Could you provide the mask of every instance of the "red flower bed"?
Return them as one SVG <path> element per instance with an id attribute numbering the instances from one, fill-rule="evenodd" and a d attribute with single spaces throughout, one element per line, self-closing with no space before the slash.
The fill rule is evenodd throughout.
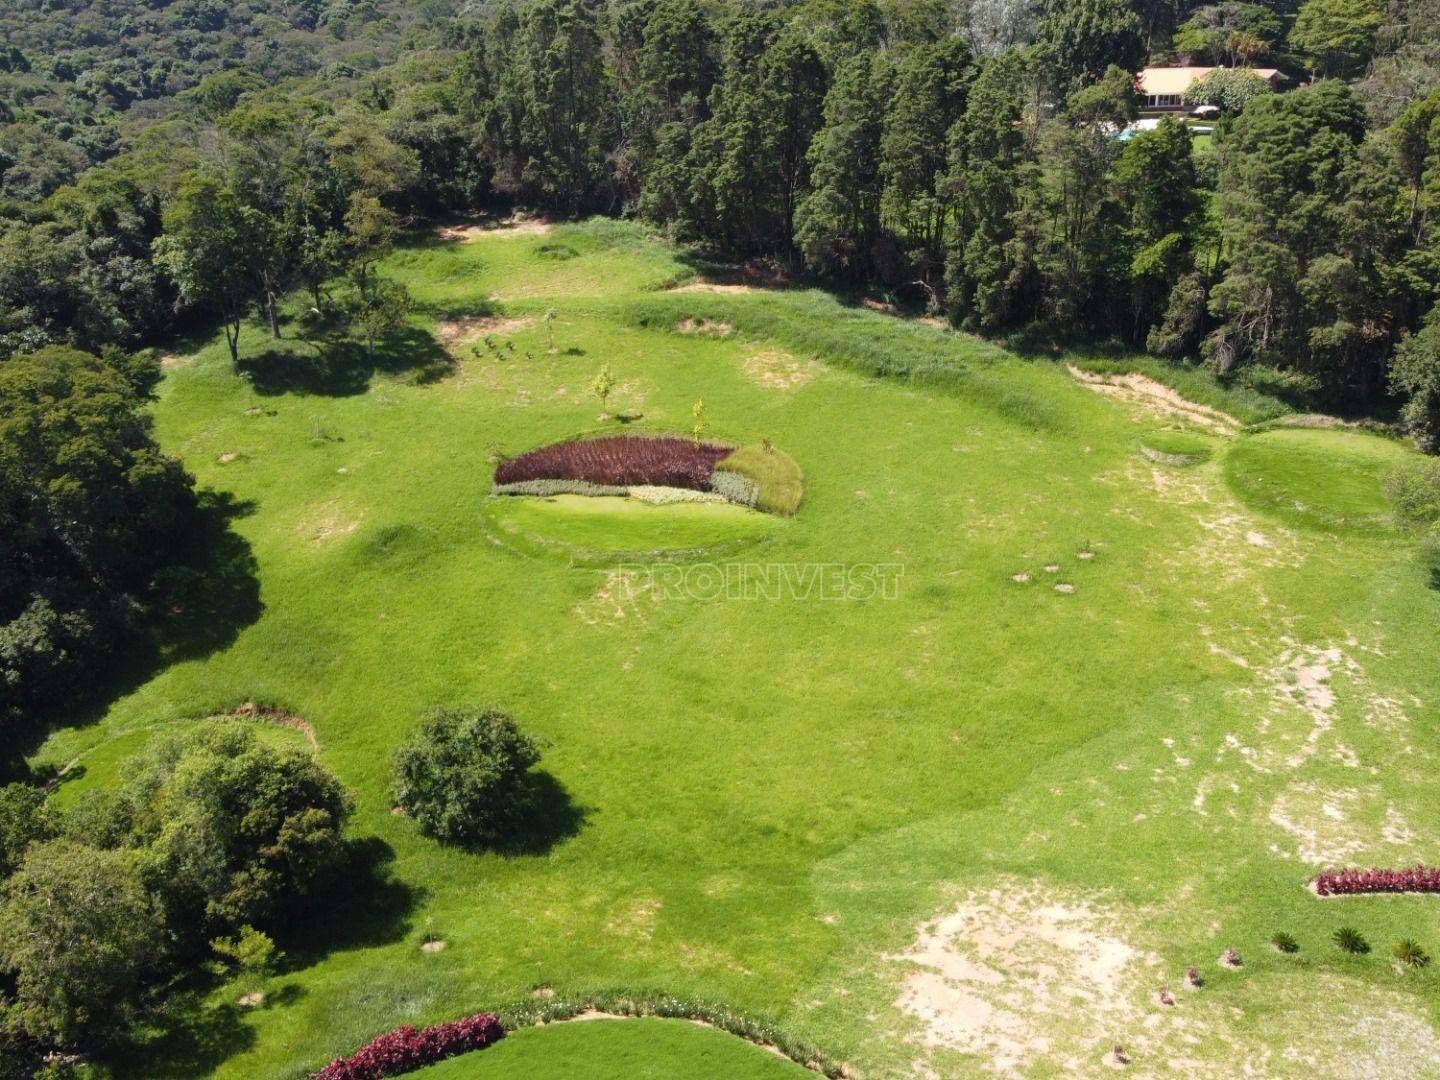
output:
<path id="1" fill-rule="evenodd" d="M 422 1029 L 406 1026 L 377 1037 L 349 1058 L 338 1059 L 312 1075 L 311 1080 L 378 1080 L 403 1074 L 461 1053 L 487 1047 L 503 1037 L 504 1031 L 497 1015 L 485 1013 Z"/>
<path id="2" fill-rule="evenodd" d="M 1440 893 L 1440 868 L 1421 866 L 1399 870 L 1379 869 L 1347 869 L 1323 872 L 1316 877 L 1315 884 L 1317 893 L 1322 896 L 1349 895 L 1372 893 Z"/>
<path id="3" fill-rule="evenodd" d="M 502 463 L 494 476 L 497 484 L 550 479 L 582 481 L 598 484 L 624 486 L 652 485 L 706 490 L 710 475 L 718 462 L 730 454 L 733 448 L 717 444 L 700 443 L 678 436 L 608 436 L 559 443 L 533 450 Z"/>

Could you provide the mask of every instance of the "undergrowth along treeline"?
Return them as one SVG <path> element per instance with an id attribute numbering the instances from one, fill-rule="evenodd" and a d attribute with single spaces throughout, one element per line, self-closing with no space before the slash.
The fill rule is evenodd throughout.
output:
<path id="1" fill-rule="evenodd" d="M 174 309 L 239 330 L 246 310 L 261 309 L 279 336 L 278 297 L 304 288 L 318 311 L 338 311 L 368 350 L 404 326 L 408 299 L 373 270 L 390 214 L 413 220 L 518 204 L 568 216 L 600 211 L 636 214 L 723 256 L 770 256 L 834 283 L 874 285 L 1013 344 L 1102 337 L 1172 357 L 1204 358 L 1221 375 L 1278 370 L 1257 380 L 1331 407 L 1362 410 L 1392 392 L 1405 402 L 1405 420 L 1429 450 L 1440 444 L 1440 331 L 1430 318 L 1440 283 L 1430 208 L 1440 191 L 1440 143 L 1433 131 L 1440 93 L 1358 91 L 1339 81 L 1222 103 L 1214 146 L 1200 149 L 1176 122 L 1120 142 L 1113 133 L 1137 115 L 1132 73 L 1146 57 L 1209 50 L 1203 30 L 1177 16 L 1158 28 L 1127 5 L 1062 0 L 997 39 L 938 3 L 764 6 L 679 0 L 539 0 L 443 21 L 421 52 L 372 73 L 357 94 L 305 77 L 275 87 L 234 77 L 84 168 L 57 169 L 0 210 L 0 354 L 21 354 L 49 342 L 136 347 L 175 327 Z M 1283 63 L 1293 76 L 1363 74 L 1377 28 L 1367 24 L 1348 61 L 1340 63 L 1300 21 Z M 326 295 L 337 275 L 351 282 L 337 306 Z"/>

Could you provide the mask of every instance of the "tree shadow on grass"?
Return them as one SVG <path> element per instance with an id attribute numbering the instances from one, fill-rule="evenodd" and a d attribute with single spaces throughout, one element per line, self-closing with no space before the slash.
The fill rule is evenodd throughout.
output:
<path id="1" fill-rule="evenodd" d="M 398 879 L 393 872 L 394 850 L 376 836 L 351 840 L 347 864 L 328 891 L 315 897 L 305 913 L 289 919 L 275 937 L 285 955 L 281 970 L 296 971 L 315 964 L 332 953 L 379 946 L 402 940 L 411 930 L 411 915 L 423 898 L 423 890 Z"/>
<path id="2" fill-rule="evenodd" d="M 442 379 L 453 370 L 454 361 L 429 333 L 411 327 L 371 346 L 339 336 L 322 336 L 304 341 L 312 347 L 303 353 L 279 348 L 240 358 L 239 371 L 262 397 L 293 393 L 335 397 L 353 396 L 366 392 L 375 375 L 405 376 L 410 382 L 421 385 Z"/>
<path id="3" fill-rule="evenodd" d="M 157 574 L 145 613 L 131 626 L 119 628 L 116 646 L 86 666 L 87 681 L 48 712 L 32 714 L 34 722 L 12 730 L 0 756 L 0 779 L 28 774 L 22 759 L 36 749 L 55 725 L 82 726 L 99 720 L 114 701 L 134 691 L 171 663 L 203 657 L 230 645 L 262 613 L 257 562 L 247 541 L 231 529 L 231 522 L 254 511 L 253 503 L 236 500 L 230 493 L 205 490 L 198 493 L 198 507 L 171 563 Z"/>
<path id="4" fill-rule="evenodd" d="M 232 1003 L 215 1004 L 208 1002 L 203 988 L 198 985 L 177 990 L 167 988 L 163 1005 L 147 1026 L 134 1031 L 129 1039 L 105 1055 L 117 1077 L 138 1080 L 166 1080 L 209 1075 L 225 1060 L 251 1047 L 255 1040 L 255 1033 L 243 1020 L 243 1011 Z"/>
<path id="5" fill-rule="evenodd" d="M 560 782 L 551 774 L 542 769 L 527 773 L 518 792 L 512 818 L 505 837 L 501 840 L 463 846 L 472 851 L 489 851 L 508 856 L 533 856 L 545 854 L 562 841 L 578 835 L 588 814 L 586 809 L 576 804 Z"/>

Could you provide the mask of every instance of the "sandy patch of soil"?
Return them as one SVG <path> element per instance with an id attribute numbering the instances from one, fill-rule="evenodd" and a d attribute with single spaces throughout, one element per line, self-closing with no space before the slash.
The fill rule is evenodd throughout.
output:
<path id="1" fill-rule="evenodd" d="M 319 546 L 338 537 L 354 534 L 364 515 L 351 517 L 344 513 L 337 502 L 330 501 L 313 508 L 297 525 L 297 531 L 313 544 Z"/>
<path id="2" fill-rule="evenodd" d="M 676 330 L 683 334 L 702 334 L 723 337 L 729 336 L 733 331 L 732 325 L 725 321 L 714 321 L 689 317 L 677 324 Z"/>
<path id="3" fill-rule="evenodd" d="M 680 293 L 693 293 L 698 292 L 724 294 L 741 294 L 755 292 L 757 287 L 746 284 L 734 284 L 704 281 L 699 281 L 677 286 L 670 291 Z"/>
<path id="4" fill-rule="evenodd" d="M 448 225 L 437 229 L 437 235 L 441 240 L 455 242 L 468 242 L 482 236 L 521 236 L 544 235 L 550 231 L 551 223 L 542 218 L 522 212 L 518 212 L 496 223 Z"/>
<path id="5" fill-rule="evenodd" d="M 606 923 L 606 930 L 613 935 L 647 940 L 652 937 L 662 906 L 661 902 L 658 898 L 648 897 L 638 899 L 626 909 L 620 910 Z"/>
<path id="6" fill-rule="evenodd" d="M 748 379 L 764 388 L 786 391 L 797 389 L 813 380 L 819 371 L 819 365 L 812 361 L 802 361 L 784 351 L 773 349 L 753 354 L 745 359 L 742 370 Z"/>
<path id="7" fill-rule="evenodd" d="M 192 365 L 195 361 L 196 357 L 174 354 L 165 354 L 158 357 L 158 364 L 162 372 L 169 372 Z"/>
<path id="8" fill-rule="evenodd" d="M 1172 389 L 1152 379 L 1136 373 L 1105 375 L 1087 372 L 1073 365 L 1067 365 L 1067 369 L 1072 376 L 1092 390 L 1115 398 L 1151 414 L 1183 419 L 1220 434 L 1235 434 L 1242 426 L 1240 422 L 1228 414 L 1211 407 L 1189 401 Z"/>
<path id="9" fill-rule="evenodd" d="M 442 951 L 447 947 L 447 943 L 443 940 L 430 940 L 423 943 L 420 947 L 422 952 L 433 954 Z"/>
<path id="10" fill-rule="evenodd" d="M 514 318 L 470 316 L 438 324 L 435 338 L 445 349 L 452 350 L 480 340 L 487 336 L 503 338 L 533 327 L 535 323 L 533 318 L 524 317 Z"/>
<path id="11" fill-rule="evenodd" d="M 1153 986 L 1157 959 L 1134 948 L 1117 933 L 1117 919 L 1083 901 L 1048 895 L 1039 888 L 1007 884 L 992 891 L 967 895 L 955 909 L 921 926 L 914 947 L 896 959 L 908 966 L 896 1005 L 918 1022 L 918 1040 L 923 1046 L 944 1048 L 978 1056 L 991 1070 L 1007 1075 L 1022 1067 L 1092 1064 L 1113 1044 L 1114 1032 L 1125 1030 L 1143 1012 L 1133 989 L 1140 983 Z M 1058 1033 L 1075 1030 L 1075 1035 L 1061 1043 Z"/>

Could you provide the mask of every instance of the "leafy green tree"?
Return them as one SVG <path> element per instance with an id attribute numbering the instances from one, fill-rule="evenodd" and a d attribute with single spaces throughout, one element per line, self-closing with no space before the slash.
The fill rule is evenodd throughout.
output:
<path id="1" fill-rule="evenodd" d="M 1401 419 L 1424 453 L 1440 454 L 1440 307 L 1433 310 L 1420 329 L 1402 340 L 1396 350 L 1389 369 L 1389 383 L 1391 391 L 1405 396 Z"/>
<path id="2" fill-rule="evenodd" d="M 1229 113 L 1239 113 L 1256 97 L 1272 93 L 1273 89 L 1268 81 L 1248 69 L 1216 68 L 1207 73 L 1187 88 L 1181 99 L 1188 105 L 1214 105 Z"/>
<path id="3" fill-rule="evenodd" d="M 603 47 L 594 10 L 578 0 L 537 0 L 522 10 L 504 80 L 515 103 L 519 129 L 515 131 L 518 173 L 510 178 L 517 191 L 559 213 L 575 214 L 593 202 L 603 177 L 605 155 L 613 128 L 610 89 L 603 60 Z"/>
<path id="4" fill-rule="evenodd" d="M 985 61 L 969 92 L 966 110 L 950 134 L 949 185 L 957 192 L 958 214 L 947 257 L 948 302 L 955 318 L 990 332 L 1014 323 L 1038 304 L 1039 282 L 1032 243 L 1022 232 L 1022 194 L 1032 185 L 1038 115 L 1038 74 L 1033 56 L 1020 50 L 1011 50 Z"/>
<path id="5" fill-rule="evenodd" d="M 1221 3 L 1200 6 L 1175 30 L 1173 48 L 1187 61 L 1220 65 L 1226 68 L 1247 67 L 1267 58 L 1283 35 L 1284 24 L 1274 9 L 1260 4 L 1227 0 Z"/>
<path id="6" fill-rule="evenodd" d="M 863 52 L 843 62 L 825 99 L 823 124 L 808 150 L 813 187 L 797 211 L 794 239 L 808 266 L 832 276 L 864 277 L 873 270 L 873 249 L 880 235 L 880 146 L 888 87 L 888 60 Z"/>
<path id="7" fill-rule="evenodd" d="M 225 963 L 236 971 L 242 984 L 248 993 L 258 993 L 270 975 L 274 965 L 280 956 L 271 937 L 249 925 L 242 925 L 235 936 L 214 938 L 210 943 L 212 951 Z"/>
<path id="8" fill-rule="evenodd" d="M 79 668 L 132 620 L 156 570 L 176 555 L 196 508 L 191 478 L 155 445 L 143 408 L 141 373 L 66 347 L 53 346 L 0 364 L 0 568 L 0 716 L 52 706 L 74 687 Z"/>
<path id="9" fill-rule="evenodd" d="M 11 783 L 0 788 L 0 879 L 7 878 L 18 869 L 26 851 L 31 845 L 50 839 L 55 833 L 55 823 L 47 803 L 46 792 L 33 784 Z"/>
<path id="10" fill-rule="evenodd" d="M 936 284 L 943 270 L 945 227 L 950 215 L 952 201 L 950 188 L 940 182 L 945 169 L 947 133 L 965 109 L 968 85 L 973 73 L 968 46 L 953 37 L 935 43 L 913 47 L 897 67 L 881 139 L 879 164 L 882 184 L 880 208 L 882 222 L 908 249 L 921 280 Z"/>
<path id="11" fill-rule="evenodd" d="M 461 708 L 430 712 L 417 732 L 398 750 L 394 762 L 394 779 L 397 801 L 427 833 L 446 842 L 488 845 L 508 840 L 525 808 L 525 782 L 530 770 L 540 759 L 540 746 L 520 731 L 512 717 L 496 709 Z"/>
<path id="12" fill-rule="evenodd" d="M 114 812 L 129 826 L 127 844 L 142 849 L 146 875 L 162 901 L 172 927 L 183 936 L 244 926 L 272 927 L 327 885 L 343 864 L 346 848 L 340 832 L 350 812 L 350 798 L 340 784 L 310 754 L 269 746 L 241 721 L 216 721 L 176 735 L 157 737 L 127 765 L 127 777 Z"/>
<path id="13" fill-rule="evenodd" d="M 133 852 L 96 850 L 64 839 L 31 846 L 18 870 L 5 885 L 0 911 L 0 966 L 15 979 L 11 1019 L 31 1036 L 72 1046 L 84 1040 L 103 1039 L 122 1030 L 133 1013 L 146 979 L 155 972 L 163 953 L 163 926 L 142 878 Z"/>
<path id="14" fill-rule="evenodd" d="M 1137 70 L 1145 54 L 1141 20 L 1127 0 L 1041 0 L 1038 42 L 1051 52 L 1061 81 L 1067 83 L 1091 81 L 1098 78 L 1112 65 L 1131 71 Z"/>
<path id="15" fill-rule="evenodd" d="M 232 361 L 238 364 L 238 344 L 242 321 L 250 305 L 260 297 L 258 282 L 264 278 L 263 268 L 274 258 L 275 236 L 272 224 L 260 212 L 244 205 L 234 191 L 212 178 L 194 174 L 185 180 L 164 214 L 164 233 L 155 243 L 155 261 L 172 277 L 186 305 L 216 312 L 221 318 Z"/>
<path id="16" fill-rule="evenodd" d="M 1292 48 L 1309 57 L 1314 71 L 1321 77 L 1351 77 L 1362 72 L 1373 52 L 1376 33 L 1383 19 L 1382 9 L 1377 0 L 1305 0 L 1288 37 Z"/>
<path id="17" fill-rule="evenodd" d="M 1117 205 L 1126 218 L 1124 241 L 1129 256 L 1130 318 L 1123 330 L 1127 339 L 1138 344 L 1143 342 L 1163 316 L 1169 298 L 1182 276 L 1193 268 L 1193 244 L 1203 209 L 1192 157 L 1192 139 L 1184 125 L 1168 117 L 1154 131 L 1142 132 L 1126 143 L 1114 167 L 1111 179 Z"/>
<path id="18" fill-rule="evenodd" d="M 413 306 L 412 297 L 403 284 L 387 278 L 374 278 L 363 292 L 357 290 L 349 312 L 350 326 L 366 344 L 367 355 L 373 359 L 375 346 L 380 341 L 398 334 L 406 327 L 409 314 Z"/>
<path id="19" fill-rule="evenodd" d="M 1330 224 L 1329 210 L 1338 195 L 1340 173 L 1364 135 L 1364 118 L 1358 101 L 1343 87 L 1326 83 L 1315 88 L 1259 100 L 1237 121 L 1221 174 L 1218 207 L 1229 264 L 1211 304 L 1222 324 L 1208 343 L 1212 357 L 1223 372 L 1250 354 L 1263 363 L 1281 364 L 1298 360 L 1303 353 L 1306 334 L 1295 287 Z"/>

